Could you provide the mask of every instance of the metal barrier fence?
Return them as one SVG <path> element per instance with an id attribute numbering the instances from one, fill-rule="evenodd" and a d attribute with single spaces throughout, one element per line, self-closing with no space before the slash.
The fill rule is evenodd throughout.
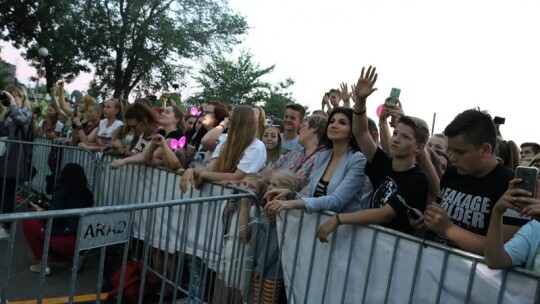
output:
<path id="1" fill-rule="evenodd" d="M 231 299 L 219 298 L 216 288 L 224 287 L 220 279 L 229 278 L 225 285 L 238 287 L 245 286 L 242 298 L 265 303 L 274 300 L 279 284 L 269 287 L 274 292 L 269 295 L 260 291 L 266 286 L 265 273 L 259 273 L 258 285 L 246 283 L 253 272 L 250 259 L 258 259 L 260 269 L 265 269 L 268 255 L 273 242 L 277 243 L 288 303 L 540 303 L 540 275 L 518 268 L 505 271 L 490 270 L 485 265 L 482 257 L 377 226 L 340 226 L 328 244 L 321 244 L 314 237 L 316 228 L 329 216 L 324 214 L 310 215 L 295 211 L 281 214 L 277 220 L 277 241 L 269 239 L 267 232 L 260 246 L 260 233 L 264 217 L 255 213 L 251 214 L 254 231 L 249 242 L 235 237 L 227 246 L 227 227 L 223 211 L 228 198 L 250 197 L 248 194 L 230 195 L 228 190 L 212 184 L 205 185 L 201 191 L 192 189 L 188 194 L 178 192 L 179 175 L 164 169 L 127 165 L 113 171 L 106 166 L 113 158 L 96 159 L 94 192 L 99 208 L 67 211 L 59 213 L 23 213 L 0 216 L 0 221 L 18 221 L 34 217 L 47 218 L 49 227 L 52 217 L 74 215 L 83 219 L 123 212 L 123 219 L 129 218 L 130 227 L 129 252 L 125 246 L 122 252 L 122 266 L 126 265 L 128 257 L 142 259 L 144 272 L 140 290 L 142 294 L 146 271 L 160 277 L 159 298 L 155 301 L 160 303 L 179 298 L 179 294 L 191 296 L 191 300 L 201 300 L 219 303 L 231 303 Z M 8 257 L 2 271 L 10 271 L 15 232 L 12 231 L 9 245 L 3 255 Z M 99 273 L 104 273 L 105 249 L 100 250 Z M 74 292 L 78 273 L 72 272 L 70 295 Z M 0 299 L 6 299 L 9 288 L 4 280 Z M 83 226 L 79 230 L 78 247 L 84 241 Z M 170 297 L 165 296 L 167 290 L 173 290 Z M 77 254 L 72 264 L 77 266 Z M 273 282 L 280 281 L 276 273 Z M 143 303 L 142 295 L 137 301 Z M 96 286 L 101 286 L 99 279 Z"/>
<path id="2" fill-rule="evenodd" d="M 45 195 L 50 192 L 56 183 L 60 170 L 68 163 L 73 162 L 81 165 L 84 169 L 89 182 L 89 186 L 91 190 L 95 191 L 97 186 L 96 182 L 97 171 L 99 160 L 94 153 L 87 150 L 75 147 L 55 144 L 50 140 L 42 138 L 38 138 L 33 142 L 16 141 L 8 140 L 0 140 L 2 142 L 23 147 L 28 147 L 32 150 L 31 165 L 34 175 L 27 180 L 19 180 L 20 173 L 9 174 L 10 167 L 4 162 L 4 169 L 0 173 L 0 177 L 15 175 L 11 178 L 0 178 L 2 182 L 0 190 L 0 196 L 3 200 L 12 201 L 15 195 L 17 205 L 23 204 L 23 199 L 27 199 L 40 194 Z M 20 154 L 18 158 L 13 159 L 9 157 L 8 162 L 18 162 L 20 158 L 24 158 L 25 154 Z"/>
<path id="3" fill-rule="evenodd" d="M 50 253 L 54 253 L 54 248 L 50 248 L 52 224 L 60 218 L 71 217 L 79 217 L 79 226 L 74 257 L 72 261 L 71 278 L 65 289 L 71 303 L 77 289 L 78 267 L 83 251 L 85 256 L 87 251 L 93 248 L 99 248 L 98 274 L 95 280 L 96 295 L 100 295 L 105 273 L 121 269 L 118 289 L 117 302 L 122 303 L 124 285 L 129 284 L 131 278 L 125 278 L 127 266 L 132 258 L 142 261 L 142 269 L 140 291 L 136 296 L 137 301 L 127 299 L 127 303 L 148 303 L 144 297 L 145 280 L 149 279 L 147 273 L 159 277 L 159 285 L 151 285 L 160 297 L 151 299 L 156 302 L 174 301 L 180 297 L 189 296 L 194 301 L 213 301 L 217 290 L 227 290 L 226 286 L 234 286 L 242 290 L 242 295 L 248 297 L 250 285 L 244 289 L 240 288 L 250 270 L 252 256 L 245 254 L 248 249 L 251 253 L 254 244 L 251 237 L 244 242 L 232 231 L 226 232 L 223 227 L 222 212 L 228 199 L 253 199 L 253 194 L 247 193 L 217 195 L 225 190 L 219 186 L 209 184 L 201 191 L 214 195 L 196 198 L 198 190 L 191 193 L 194 197 L 171 201 L 54 211 L 14 213 L 0 216 L 0 223 L 11 222 L 10 238 L 7 246 L 0 246 L 2 259 L 0 285 L 0 303 L 5 303 L 9 299 L 20 299 L 18 295 L 12 293 L 20 283 L 15 277 L 31 275 L 24 266 L 20 267 L 14 263 L 16 242 L 22 236 L 18 231 L 28 220 L 39 219 L 44 221 L 44 236 L 42 261 L 47 261 Z M 119 243 L 126 244 L 116 258 L 121 257 L 113 269 L 106 269 L 107 246 Z M 41 302 L 43 298 L 50 295 L 46 293 L 48 280 L 43 262 L 38 287 L 30 296 Z M 176 228 L 175 232 L 162 233 L 172 227 Z M 227 248 L 232 248 L 232 255 L 225 254 Z M 231 293 L 222 293 L 229 297 L 238 295 Z M 166 299 L 166 291 L 172 292 Z M 241 219 L 237 217 L 236 227 Z M 222 303 L 230 303 L 229 298 Z M 166 234 L 163 239 L 159 236 Z"/>

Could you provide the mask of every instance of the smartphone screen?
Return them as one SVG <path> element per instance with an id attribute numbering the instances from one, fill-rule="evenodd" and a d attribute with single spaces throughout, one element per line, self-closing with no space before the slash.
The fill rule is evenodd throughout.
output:
<path id="1" fill-rule="evenodd" d="M 536 188 L 539 170 L 535 167 L 518 166 L 515 171 L 515 178 L 521 178 L 523 181 L 516 185 L 517 188 L 523 189 L 528 191 L 532 193 L 532 197 L 536 198 Z"/>
<path id="2" fill-rule="evenodd" d="M 401 90 L 398 88 L 392 88 L 391 91 L 390 96 L 390 100 L 388 101 L 394 104 L 397 104 L 400 94 Z"/>

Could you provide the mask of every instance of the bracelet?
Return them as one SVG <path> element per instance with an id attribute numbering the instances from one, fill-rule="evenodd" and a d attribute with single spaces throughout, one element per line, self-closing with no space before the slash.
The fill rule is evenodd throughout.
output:
<path id="1" fill-rule="evenodd" d="M 353 114 L 360 115 L 362 115 L 366 113 L 367 108 L 365 109 L 361 112 L 356 112 L 353 110 L 352 109 Z"/>
<path id="2" fill-rule="evenodd" d="M 335 216 L 338 223 L 338 225 L 342 225 L 342 223 L 339 218 L 339 214 L 337 212 Z"/>

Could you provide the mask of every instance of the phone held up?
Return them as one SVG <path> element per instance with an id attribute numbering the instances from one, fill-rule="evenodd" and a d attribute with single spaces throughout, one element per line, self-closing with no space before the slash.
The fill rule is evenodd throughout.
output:
<path id="1" fill-rule="evenodd" d="M 537 182 L 539 172 L 538 168 L 534 167 L 518 166 L 515 171 L 515 177 L 522 179 L 522 183 L 516 184 L 516 188 L 523 189 L 532 193 L 531 197 L 536 198 Z"/>
<path id="2" fill-rule="evenodd" d="M 392 88 L 391 91 L 390 95 L 390 99 L 389 102 L 395 105 L 397 105 L 398 100 L 401 92 L 401 89 L 397 88 Z"/>

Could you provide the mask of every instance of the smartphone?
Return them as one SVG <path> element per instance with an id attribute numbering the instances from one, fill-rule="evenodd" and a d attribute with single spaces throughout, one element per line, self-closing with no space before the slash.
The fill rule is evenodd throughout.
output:
<path id="1" fill-rule="evenodd" d="M 532 197 L 536 199 L 537 181 L 539 172 L 538 168 L 534 167 L 518 166 L 515 171 L 515 178 L 521 178 L 523 181 L 516 185 L 517 188 L 523 189 L 528 191 L 532 193 Z"/>
<path id="2" fill-rule="evenodd" d="M 395 104 L 397 104 L 398 100 L 400 95 L 401 89 L 397 88 L 392 88 L 391 91 L 390 95 L 390 99 L 389 102 Z"/>
<path id="3" fill-rule="evenodd" d="M 112 149 L 113 148 L 109 145 L 105 145 L 102 150 L 103 153 L 107 153 L 111 151 Z"/>

